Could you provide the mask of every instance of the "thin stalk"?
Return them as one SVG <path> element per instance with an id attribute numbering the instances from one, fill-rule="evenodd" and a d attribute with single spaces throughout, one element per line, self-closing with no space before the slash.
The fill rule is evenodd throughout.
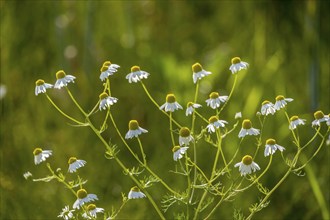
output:
<path id="1" fill-rule="evenodd" d="M 143 160 L 143 164 L 146 166 L 147 165 L 146 158 L 146 154 L 144 152 L 142 144 L 138 136 L 137 138 L 141 152 Z"/>

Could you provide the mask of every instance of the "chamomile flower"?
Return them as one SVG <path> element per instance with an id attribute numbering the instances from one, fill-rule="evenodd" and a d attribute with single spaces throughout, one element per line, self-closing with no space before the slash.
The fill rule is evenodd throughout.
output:
<path id="1" fill-rule="evenodd" d="M 228 98 L 228 96 L 219 96 L 219 93 L 215 92 L 213 92 L 209 95 L 209 99 L 206 100 L 207 106 L 209 106 L 213 109 L 219 108 L 221 103 L 227 102 L 226 101 Z"/>
<path id="2" fill-rule="evenodd" d="M 252 122 L 248 119 L 244 119 L 242 123 L 242 127 L 239 133 L 238 137 L 241 138 L 246 136 L 247 135 L 259 135 L 260 133 L 259 129 L 256 129 L 252 127 Z"/>
<path id="3" fill-rule="evenodd" d="M 330 113 L 327 117 L 326 123 L 329 127 L 330 125 Z"/>
<path id="4" fill-rule="evenodd" d="M 240 112 L 238 112 L 236 113 L 234 118 L 237 119 L 243 118 L 242 117 L 242 113 Z"/>
<path id="5" fill-rule="evenodd" d="M 54 88 L 61 89 L 62 87 L 66 87 L 68 83 L 74 83 L 74 81 L 76 77 L 71 75 L 66 75 L 64 71 L 62 70 L 61 70 L 57 72 L 56 75 L 57 80 L 54 86 Z"/>
<path id="6" fill-rule="evenodd" d="M 276 98 L 276 103 L 275 101 L 274 107 L 276 110 L 280 110 L 280 109 L 285 107 L 286 106 L 288 102 L 292 102 L 294 100 L 291 98 L 285 98 L 284 96 L 280 95 L 279 94 Z"/>
<path id="7" fill-rule="evenodd" d="M 87 213 L 85 213 L 81 216 L 87 219 L 92 219 L 92 218 L 96 219 L 97 217 L 97 213 L 103 213 L 104 211 L 104 209 L 102 208 L 95 207 L 97 206 L 94 204 L 89 204 L 87 207 Z"/>
<path id="8" fill-rule="evenodd" d="M 174 112 L 175 110 L 182 109 L 182 107 L 177 101 L 176 103 L 176 99 L 174 95 L 175 94 L 168 94 L 166 97 L 166 101 L 161 107 L 160 105 L 160 110 L 164 110 L 166 112 Z"/>
<path id="9" fill-rule="evenodd" d="M 44 161 L 49 157 L 52 155 L 52 151 L 50 150 L 43 150 L 40 148 L 35 148 L 33 152 L 34 156 L 34 161 L 36 165 L 39 164 Z"/>
<path id="10" fill-rule="evenodd" d="M 190 142 L 194 140 L 195 139 L 191 136 L 190 131 L 187 127 L 182 127 L 179 132 L 179 142 L 180 146 L 185 145 L 189 145 Z"/>
<path id="11" fill-rule="evenodd" d="M 192 64 L 193 77 L 193 81 L 196 85 L 197 80 L 199 80 L 208 75 L 212 74 L 211 72 L 207 71 L 206 71 L 202 68 L 201 64 L 197 63 L 196 62 L 193 66 Z"/>
<path id="12" fill-rule="evenodd" d="M 61 214 L 56 217 L 63 218 L 64 220 L 68 220 L 73 218 L 73 214 L 74 210 L 70 210 L 68 205 L 63 208 Z"/>
<path id="13" fill-rule="evenodd" d="M 100 70 L 101 73 L 100 76 L 101 81 L 103 81 L 111 75 L 113 75 L 116 71 L 117 73 L 117 70 L 120 66 L 116 64 L 111 64 L 111 62 L 109 61 L 105 61 L 103 64 L 102 68 Z"/>
<path id="14" fill-rule="evenodd" d="M 106 92 L 104 92 L 99 95 L 100 101 L 99 108 L 100 112 L 102 109 L 105 110 L 111 106 L 111 105 L 115 104 L 118 100 L 117 98 L 109 96 Z"/>
<path id="15" fill-rule="evenodd" d="M 44 80 L 40 79 L 36 81 L 35 94 L 36 96 L 41 93 L 46 93 L 46 89 L 52 88 L 54 86 L 50 84 L 44 82 Z"/>
<path id="16" fill-rule="evenodd" d="M 232 58 L 231 62 L 232 64 L 229 69 L 232 73 L 233 74 L 243 69 L 247 69 L 249 65 L 247 62 L 241 61 L 240 57 L 235 57 L 233 58 Z"/>
<path id="17" fill-rule="evenodd" d="M 93 201 L 98 200 L 97 196 L 94 194 L 87 194 L 87 191 L 84 189 L 79 189 L 76 194 L 77 198 L 78 199 L 74 202 L 73 207 L 74 209 L 78 209 L 83 205 L 86 203 Z"/>
<path id="18" fill-rule="evenodd" d="M 209 133 L 213 133 L 217 130 L 216 129 L 221 127 L 225 127 L 225 124 L 228 124 L 228 122 L 224 120 L 219 120 L 217 116 L 211 116 L 208 121 L 209 121 L 209 125 L 208 123 L 207 128 Z"/>
<path id="19" fill-rule="evenodd" d="M 140 189 L 136 186 L 134 186 L 134 188 L 133 186 L 128 194 L 128 199 L 137 199 L 146 197 L 146 195 L 140 191 Z"/>
<path id="20" fill-rule="evenodd" d="M 253 158 L 249 155 L 245 155 L 242 159 L 242 161 L 238 163 L 235 164 L 234 167 L 239 167 L 239 171 L 241 174 L 241 176 L 245 176 L 247 174 L 252 174 L 250 173 L 255 172 L 260 169 L 259 165 L 253 161 Z"/>
<path id="21" fill-rule="evenodd" d="M 32 177 L 32 173 L 31 173 L 28 171 L 24 173 L 23 176 L 26 180 L 31 177 Z"/>
<path id="22" fill-rule="evenodd" d="M 273 139 L 268 139 L 266 142 L 264 154 L 265 158 L 266 157 L 270 155 L 275 153 L 277 149 L 278 150 L 282 152 L 285 148 L 275 143 L 277 142 Z"/>
<path id="23" fill-rule="evenodd" d="M 68 171 L 68 172 L 72 173 L 77 171 L 76 170 L 84 166 L 87 162 L 84 160 L 77 159 L 76 157 L 70 157 L 68 161 L 69 166 Z"/>
<path id="24" fill-rule="evenodd" d="M 266 115 L 266 117 L 269 113 L 270 114 L 274 115 L 276 111 L 275 106 L 274 108 L 274 104 L 267 100 L 262 103 L 261 112 L 262 115 Z"/>
<path id="25" fill-rule="evenodd" d="M 290 118 L 290 122 L 289 129 L 293 130 L 296 129 L 298 125 L 304 125 L 306 120 L 305 119 L 301 119 L 297 116 L 293 116 Z"/>
<path id="26" fill-rule="evenodd" d="M 137 137 L 143 133 L 147 133 L 148 131 L 145 129 L 141 128 L 136 120 L 131 120 L 129 123 L 128 128 L 129 126 L 129 131 L 126 133 L 125 138 L 126 139 L 130 139 L 134 137 Z"/>
<path id="27" fill-rule="evenodd" d="M 189 147 L 186 147 L 174 146 L 172 150 L 173 154 L 173 157 L 174 161 L 178 161 L 176 160 L 181 159 Z"/>
<path id="28" fill-rule="evenodd" d="M 191 115 L 193 113 L 194 109 L 202 107 L 200 104 L 194 103 L 192 102 L 188 102 L 186 112 L 186 116 Z"/>
<path id="29" fill-rule="evenodd" d="M 327 124 L 329 120 L 329 116 L 327 115 L 323 115 L 325 114 L 321 111 L 316 111 L 314 114 L 314 118 L 316 119 L 312 122 L 312 126 L 320 126 L 321 121 L 322 122 L 326 122 Z"/>
<path id="30" fill-rule="evenodd" d="M 134 66 L 132 67 L 131 68 L 131 73 L 130 73 L 126 76 L 126 80 L 127 78 L 129 82 L 130 83 L 134 82 L 135 83 L 139 81 L 144 78 L 147 79 L 147 78 L 150 74 L 147 72 L 141 70 L 139 66 Z"/>

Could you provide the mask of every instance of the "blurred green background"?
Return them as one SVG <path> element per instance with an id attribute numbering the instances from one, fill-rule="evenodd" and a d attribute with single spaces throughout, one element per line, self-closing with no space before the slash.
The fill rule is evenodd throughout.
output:
<path id="1" fill-rule="evenodd" d="M 280 94 L 294 99 L 287 109 L 290 115 L 296 114 L 311 122 L 313 112 L 320 109 L 329 114 L 329 1 L 1 1 L 1 84 L 6 86 L 8 92 L 1 100 L 1 130 L 0 134 L 1 160 L 0 186 L 1 192 L 1 219 L 54 219 L 66 204 L 72 206 L 75 199 L 63 186 L 56 182 L 47 183 L 27 181 L 23 178 L 23 172 L 30 171 L 35 178 L 42 177 L 48 172 L 44 164 L 34 166 L 32 151 L 36 147 L 53 150 L 53 156 L 48 160 L 54 168 L 67 169 L 67 160 L 72 155 L 87 161 L 87 166 L 80 170 L 80 175 L 88 181 L 86 188 L 88 192 L 98 194 L 97 206 L 107 209 L 120 207 L 121 192 L 127 193 L 134 183 L 124 175 L 115 162 L 105 159 L 103 145 L 88 128 L 75 128 L 54 109 L 43 95 L 34 96 L 35 81 L 40 78 L 54 85 L 56 71 L 62 69 L 67 73 L 77 77 L 75 84 L 70 84 L 69 88 L 85 109 L 91 109 L 97 101 L 102 88 L 99 69 L 104 61 L 108 60 L 121 66 L 117 74 L 112 77 L 112 95 L 120 100 L 111 110 L 122 133 L 126 132 L 129 119 L 138 119 L 140 126 L 150 131 L 141 137 L 151 167 L 172 186 L 179 190 L 184 190 L 185 180 L 169 172 L 174 166 L 168 129 L 168 119 L 154 107 L 139 84 L 129 84 L 125 78 L 134 64 L 152 75 L 144 82 L 159 104 L 164 103 L 166 94 L 171 92 L 175 94 L 179 103 L 184 106 L 193 99 L 194 89 L 192 78 L 191 65 L 199 61 L 205 69 L 214 73 L 203 81 L 198 102 L 204 105 L 202 112 L 206 112 L 205 101 L 211 91 L 218 91 L 222 95 L 228 95 L 234 78 L 228 69 L 232 57 L 239 56 L 250 65 L 249 71 L 240 72 L 237 86 L 232 100 L 223 113 L 222 118 L 233 124 L 235 112 L 241 111 L 244 118 L 251 118 L 255 126 L 259 127 L 255 113 L 260 110 L 261 102 L 267 99 L 273 101 Z M 301 177 L 292 175 L 272 197 L 270 205 L 255 216 L 255 219 L 322 219 L 322 212 L 311 186 L 308 175 Z M 310 166 L 329 209 L 329 148 L 325 146 Z M 291 154 L 295 151 L 282 113 L 270 118 L 265 137 L 273 137 L 287 149 L 286 153 Z M 233 203 L 225 203 L 215 215 L 217 219 L 232 219 L 234 208 L 240 209 L 247 215 L 249 203 L 258 201 L 258 194 L 253 191 L 239 196 Z M 155 213 L 147 200 L 129 201 L 118 217 L 124 219 L 152 219 Z M 49 94 L 64 111 L 82 119 L 64 90 L 57 91 L 49 90 Z M 111 125 L 103 135 L 106 139 L 118 144 L 120 150 L 120 158 L 129 166 L 135 165 Z M 268 177 L 262 181 L 270 188 L 281 178 L 285 167 L 277 154 Z M 213 158 L 215 150 L 206 145 L 199 147 L 199 162 L 205 169 L 209 168 L 209 158 Z M 224 147 L 228 154 L 238 145 L 237 129 L 232 138 L 225 141 Z M 165 190 L 159 183 L 149 190 L 158 204 Z M 300 134 L 302 142 L 306 142 L 313 133 L 308 124 Z M 180 123 L 191 126 L 183 111 L 174 115 Z M 98 113 L 92 120 L 97 124 L 101 123 L 104 113 Z M 261 154 L 256 159 L 263 169 L 267 163 Z M 242 154 L 254 151 L 255 146 L 250 144 Z M 131 148 L 138 150 L 138 144 L 132 139 Z M 166 216 L 173 218 L 172 212 L 181 210 L 170 209 Z"/>

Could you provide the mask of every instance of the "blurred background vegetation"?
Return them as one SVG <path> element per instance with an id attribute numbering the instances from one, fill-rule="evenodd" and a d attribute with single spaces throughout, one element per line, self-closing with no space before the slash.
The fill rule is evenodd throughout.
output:
<path id="1" fill-rule="evenodd" d="M 194 91 L 191 68 L 192 63 L 200 62 L 206 70 L 214 73 L 201 83 L 201 92 L 198 102 L 204 105 L 209 93 L 216 90 L 222 95 L 228 95 L 234 79 L 229 69 L 231 57 L 238 56 L 250 64 L 249 70 L 239 73 L 239 80 L 232 100 L 223 113 L 222 118 L 233 124 L 235 112 L 241 111 L 244 118 L 251 118 L 255 126 L 259 127 L 255 113 L 260 110 L 261 102 L 267 99 L 273 101 L 278 94 L 295 99 L 288 109 L 290 115 L 296 114 L 311 122 L 313 112 L 320 109 L 329 114 L 329 1 L 134 1 L 1 1 L 1 84 L 6 86 L 8 92 L 1 100 L 1 131 L 0 136 L 1 158 L 1 219 L 55 219 L 65 204 L 72 206 L 75 199 L 63 186 L 56 182 L 46 183 L 27 181 L 23 178 L 23 172 L 30 171 L 36 179 L 47 174 L 45 164 L 34 166 L 32 152 L 35 146 L 53 150 L 53 156 L 48 160 L 54 168 L 67 169 L 67 160 L 71 155 L 86 160 L 88 164 L 79 174 L 87 180 L 86 190 L 99 196 L 98 206 L 110 210 L 111 206 L 119 208 L 122 192 L 127 193 L 134 184 L 113 161 L 105 159 L 103 145 L 88 128 L 73 128 L 50 104 L 43 95 L 34 96 L 35 81 L 40 78 L 54 85 L 56 71 L 62 69 L 67 73 L 77 77 L 75 84 L 70 84 L 70 89 L 85 109 L 91 109 L 97 101 L 102 88 L 99 78 L 101 64 L 107 60 L 120 65 L 119 72 L 112 77 L 112 95 L 120 99 L 112 110 L 122 134 L 126 132 L 129 119 L 138 119 L 140 126 L 149 130 L 149 134 L 141 136 L 150 166 L 173 186 L 179 190 L 184 189 L 185 180 L 170 173 L 168 169 L 174 169 L 168 129 L 168 120 L 150 102 L 139 84 L 129 84 L 125 78 L 134 64 L 151 74 L 145 83 L 159 104 L 163 104 L 167 93 L 173 92 L 182 106 L 193 99 Z M 255 216 L 256 219 L 323 219 L 321 209 L 311 185 L 311 175 L 300 177 L 292 175 L 272 197 L 270 205 Z M 329 148 L 325 146 L 310 167 L 328 207 L 329 203 Z M 271 117 L 264 137 L 273 137 L 287 149 L 288 154 L 295 151 L 282 113 Z M 147 200 L 129 202 L 118 217 L 125 219 L 151 219 L 155 214 Z M 233 208 L 240 209 L 247 215 L 249 203 L 257 201 L 258 195 L 253 192 L 240 195 L 233 203 L 225 203 L 216 214 L 217 218 L 232 219 Z M 57 91 L 49 90 L 49 94 L 64 111 L 81 118 L 64 90 Z M 280 179 L 285 167 L 278 154 L 268 177 L 262 181 L 270 188 Z M 127 165 L 135 165 L 110 125 L 104 135 L 106 139 L 118 144 L 121 150 L 120 157 Z M 206 144 L 198 149 L 201 167 L 208 168 L 208 160 L 216 151 Z M 237 132 L 223 144 L 228 154 L 237 146 Z M 150 190 L 159 204 L 164 192 L 163 188 L 158 184 Z M 303 142 L 313 135 L 311 127 L 305 126 L 300 134 Z M 190 125 L 183 111 L 175 115 L 180 123 Z M 261 154 L 255 159 L 264 168 L 267 162 Z M 245 146 L 242 154 L 254 151 L 255 145 Z M 103 114 L 99 113 L 93 119 L 97 125 L 101 122 Z M 133 148 L 138 147 L 135 141 L 129 141 Z"/>

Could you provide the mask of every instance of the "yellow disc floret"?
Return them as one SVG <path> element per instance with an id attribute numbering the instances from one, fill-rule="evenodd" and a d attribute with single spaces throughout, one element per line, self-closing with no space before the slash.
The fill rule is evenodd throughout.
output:
<path id="1" fill-rule="evenodd" d="M 39 86 L 44 84 L 45 83 L 44 80 L 40 79 L 39 78 L 36 82 L 36 86 Z"/>
<path id="2" fill-rule="evenodd" d="M 175 146 L 172 148 L 172 152 L 175 152 L 180 149 L 180 146 Z"/>
<path id="3" fill-rule="evenodd" d="M 129 130 L 137 130 L 139 128 L 139 124 L 138 124 L 137 120 L 130 120 L 129 123 Z"/>
<path id="4" fill-rule="evenodd" d="M 99 97 L 101 100 L 106 98 L 107 96 L 108 98 L 108 94 L 105 92 L 104 92 L 100 94 Z"/>
<path id="5" fill-rule="evenodd" d="M 203 70 L 203 69 L 200 63 L 196 63 L 192 65 L 192 71 L 195 73 L 197 73 Z"/>
<path id="6" fill-rule="evenodd" d="M 77 158 L 75 157 L 70 157 L 68 161 L 68 164 L 71 164 L 77 161 Z"/>
<path id="7" fill-rule="evenodd" d="M 279 95 L 276 97 L 276 101 L 280 101 L 285 99 L 283 95 Z"/>
<path id="8" fill-rule="evenodd" d="M 39 155 L 42 151 L 42 149 L 40 148 L 35 148 L 33 152 L 34 155 Z"/>
<path id="9" fill-rule="evenodd" d="M 59 79 L 61 79 L 65 77 L 66 75 L 64 71 L 63 70 L 59 70 L 56 74 L 56 78 Z"/>
<path id="10" fill-rule="evenodd" d="M 185 127 L 182 127 L 179 132 L 180 136 L 183 137 L 189 137 L 190 136 L 190 132 L 189 128 Z"/>
<path id="11" fill-rule="evenodd" d="M 211 124 L 219 120 L 217 116 L 211 116 L 208 121 L 209 121 L 210 125 Z"/>
<path id="12" fill-rule="evenodd" d="M 166 97 L 166 102 L 168 103 L 172 103 L 176 102 L 176 98 L 175 98 L 174 94 L 168 94 Z"/>
<path id="13" fill-rule="evenodd" d="M 240 57 L 235 57 L 231 59 L 231 63 L 234 64 L 240 63 L 241 61 Z"/>
<path id="14" fill-rule="evenodd" d="M 84 189 L 79 189 L 76 194 L 79 199 L 82 199 L 87 197 L 87 191 Z"/>
<path id="15" fill-rule="evenodd" d="M 136 192 L 140 192 L 140 189 L 136 186 L 135 186 L 131 188 L 131 191 Z"/>
<path id="16" fill-rule="evenodd" d="M 291 122 L 294 121 L 298 120 L 300 118 L 297 116 L 292 116 L 290 119 Z"/>
<path id="17" fill-rule="evenodd" d="M 135 72 L 140 71 L 140 67 L 138 66 L 134 66 L 132 67 L 131 68 L 131 72 Z"/>
<path id="18" fill-rule="evenodd" d="M 316 111 L 314 114 L 315 119 L 318 119 L 316 120 L 324 118 L 324 113 L 321 111 Z"/>
<path id="19" fill-rule="evenodd" d="M 94 204 L 90 204 L 87 206 L 87 210 L 90 211 L 95 210 L 96 209 L 96 205 Z"/>
<path id="20" fill-rule="evenodd" d="M 266 100 L 262 102 L 262 106 L 270 103 L 270 101 Z"/>
<path id="21" fill-rule="evenodd" d="M 244 121 L 243 119 L 242 126 L 243 129 L 248 129 L 252 128 L 252 123 L 249 119 L 245 119 Z"/>
<path id="22" fill-rule="evenodd" d="M 242 159 L 242 161 L 244 165 L 248 165 L 252 164 L 253 160 L 253 158 L 249 155 L 245 155 Z"/>
<path id="23" fill-rule="evenodd" d="M 210 92 L 209 98 L 214 99 L 215 99 L 219 97 L 219 93 L 217 92 L 212 92 L 211 94 Z"/>
<path id="24" fill-rule="evenodd" d="M 269 139 L 266 141 L 266 145 L 275 145 L 276 143 L 277 142 L 273 139 Z"/>

